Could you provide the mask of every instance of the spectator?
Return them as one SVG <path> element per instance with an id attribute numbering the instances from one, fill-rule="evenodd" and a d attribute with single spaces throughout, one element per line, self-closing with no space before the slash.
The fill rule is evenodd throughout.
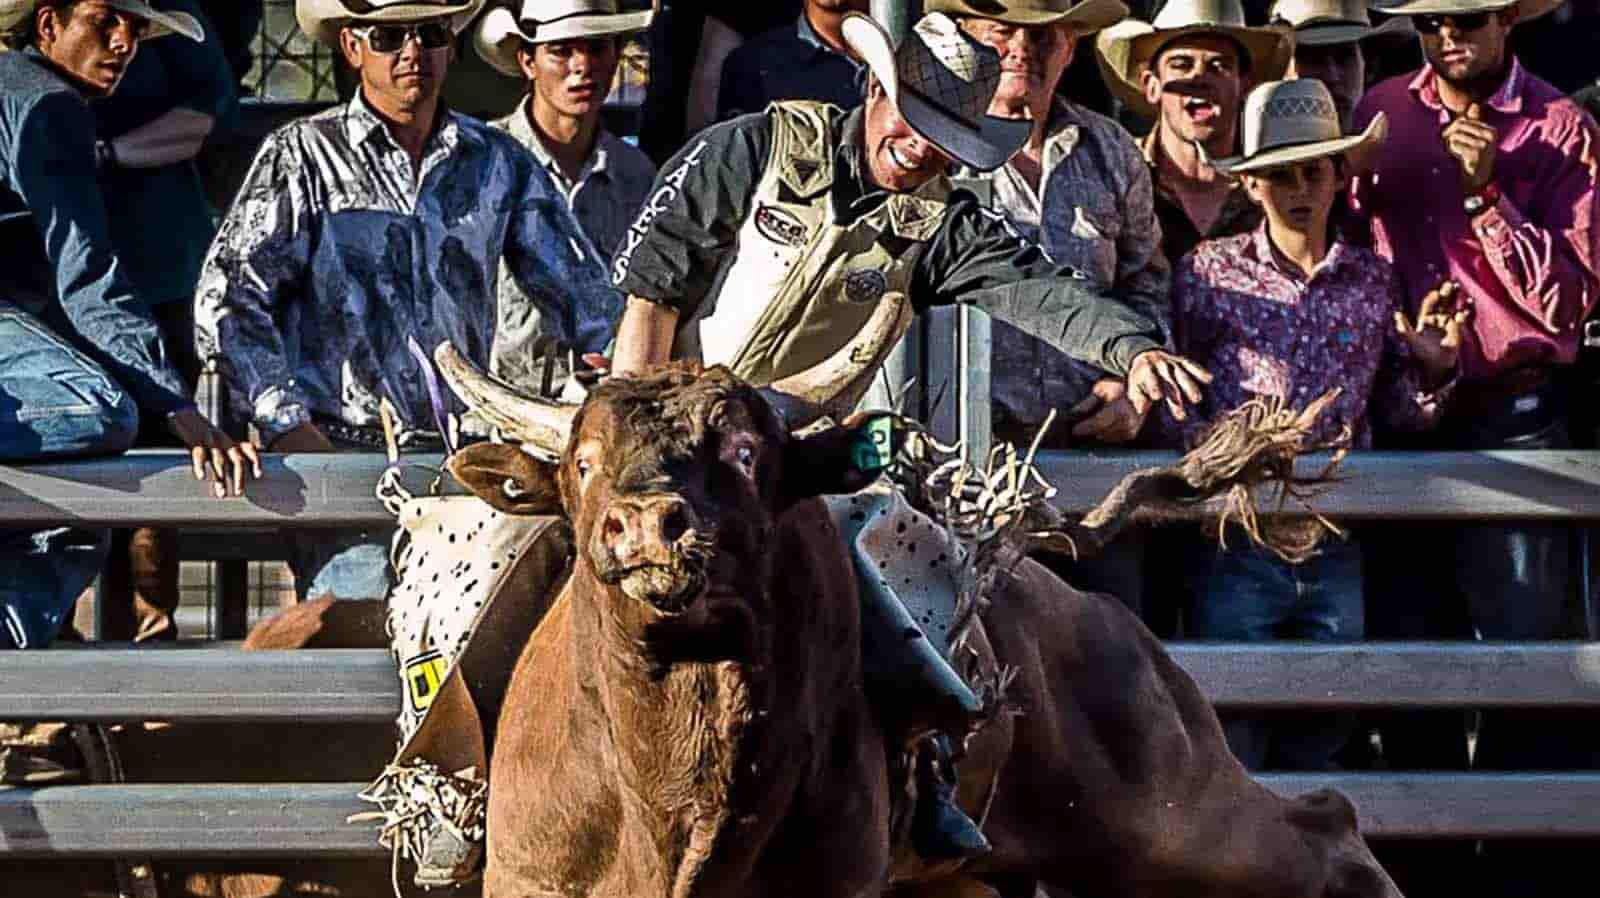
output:
<path id="1" fill-rule="evenodd" d="M 1561 448 L 1569 444 L 1568 407 L 1560 376 L 1578 352 L 1580 322 L 1595 303 L 1599 164 L 1595 122 L 1553 87 L 1528 73 L 1506 45 L 1514 27 L 1552 10 L 1559 0 L 1419 0 L 1386 9 L 1412 18 L 1427 63 L 1420 71 L 1376 85 L 1356 108 L 1357 126 L 1383 113 L 1391 124 L 1389 148 L 1355 185 L 1355 206 L 1371 218 L 1376 250 L 1399 271 L 1408 309 L 1415 309 L 1434 283 L 1446 278 L 1458 282 L 1475 312 L 1461 351 L 1462 381 L 1436 437 L 1418 444 L 1438 449 Z M 1570 527 L 1552 522 L 1406 530 L 1404 548 L 1374 539 L 1373 565 L 1385 579 L 1374 587 L 1372 635 L 1390 638 L 1437 638 L 1480 633 L 1484 639 L 1553 640 L 1574 634 L 1564 621 L 1572 592 Z M 1593 747 L 1571 739 L 1566 717 L 1551 713 L 1491 710 L 1482 713 L 1472 764 L 1486 770 L 1584 769 L 1594 765 Z M 1393 769 L 1453 769 L 1467 766 L 1467 744 L 1460 717 L 1390 715 L 1382 723 L 1383 754 Z M 1587 871 L 1583 852 L 1539 858 L 1501 841 L 1482 852 L 1494 869 L 1469 881 L 1473 891 L 1485 894 L 1539 894 Z"/>
<path id="2" fill-rule="evenodd" d="M 779 100 L 818 100 L 849 109 L 860 102 L 860 63 L 852 57 L 841 33 L 841 21 L 850 11 L 865 12 L 869 4 L 866 0 L 806 0 L 797 20 L 761 34 L 731 52 L 723 66 L 717 98 L 717 121 L 764 110 L 769 103 Z"/>
<path id="3" fill-rule="evenodd" d="M 1421 309 L 1416 327 L 1401 311 L 1401 295 L 1391 266 L 1372 252 L 1330 237 L 1329 221 L 1347 155 L 1372 149 L 1383 139 L 1383 121 L 1375 118 L 1360 135 L 1344 136 L 1329 90 L 1317 79 L 1268 82 L 1252 91 L 1245 105 L 1244 154 L 1213 163 L 1220 172 L 1239 177 L 1250 198 L 1264 209 L 1264 222 L 1250 232 L 1205 241 L 1178 263 L 1174 276 L 1173 319 L 1178 350 L 1208 367 L 1216 378 L 1204 404 L 1182 427 L 1190 444 L 1215 415 L 1263 396 L 1299 410 L 1331 390 L 1341 391 L 1319 420 L 1315 441 L 1329 444 L 1347 430 L 1356 449 L 1371 446 L 1370 418 L 1378 415 L 1400 429 L 1431 427 L 1452 379 L 1466 311 L 1447 307 L 1454 289 L 1443 286 Z M 1192 633 L 1196 638 L 1256 642 L 1279 638 L 1325 641 L 1358 640 L 1363 636 L 1362 559 L 1358 543 L 1342 541 L 1327 545 L 1309 559 L 1295 564 L 1255 548 L 1221 549 L 1208 545 L 1190 569 L 1198 595 Z M 1354 719 L 1344 714 L 1223 715 L 1231 749 L 1249 769 L 1325 770 L 1348 737 Z"/>
<path id="4" fill-rule="evenodd" d="M 207 258 L 195 302 L 201 355 L 217 359 L 232 397 L 272 452 L 322 452 L 350 446 L 371 451 L 381 446 L 379 398 L 393 402 L 407 443 L 438 443 L 438 410 L 429 399 L 428 373 L 407 353 L 411 341 L 428 351 L 447 339 L 480 364 L 487 364 L 498 314 L 496 275 L 502 257 L 521 289 L 518 301 L 532 303 L 557 338 L 584 351 L 604 348 L 621 305 L 553 183 L 533 157 L 509 135 L 443 108 L 439 98 L 453 53 L 453 33 L 465 27 L 483 0 L 416 2 L 358 13 L 339 0 L 298 0 L 295 12 L 306 35 L 340 50 L 362 79 L 350 103 L 291 123 L 268 137 Z M 291 563 L 301 597 L 382 598 L 388 589 L 387 534 L 291 535 Z"/>
<path id="5" fill-rule="evenodd" d="M 1373 26 L 1364 0 L 1277 0 L 1269 14 L 1272 24 L 1290 27 L 1294 30 L 1294 53 L 1288 74 L 1293 78 L 1318 78 L 1328 89 L 1338 112 L 1341 128 L 1350 131 L 1355 107 L 1366 90 L 1366 59 L 1363 49 L 1363 42 L 1412 34 L 1407 18 L 1390 18 L 1377 27 Z"/>
<path id="6" fill-rule="evenodd" d="M 1139 114 L 1156 120 L 1141 146 L 1151 170 L 1164 253 L 1169 260 L 1181 258 L 1203 240 L 1253 230 L 1261 221 L 1260 210 L 1237 184 L 1211 167 L 1206 160 L 1233 155 L 1237 144 L 1239 102 L 1251 83 L 1279 79 L 1292 58 L 1292 36 L 1283 28 L 1247 27 L 1239 0 L 1219 0 L 1215 5 L 1197 0 L 1171 0 L 1151 24 L 1130 19 L 1100 33 L 1096 46 L 1105 80 L 1122 103 Z"/>
<path id="7" fill-rule="evenodd" d="M 1138 402 L 1196 400 L 1205 373 L 1163 351 L 1160 325 L 1060 269 L 968 194 L 953 190 L 945 174 L 953 160 L 980 171 L 998 168 L 1029 137 L 1031 123 L 986 115 L 1001 73 L 998 54 L 964 34 L 949 16 L 930 12 L 895 49 L 883 29 L 867 16 L 852 14 L 843 21 L 846 40 L 871 67 L 863 106 L 850 112 L 817 102 L 787 101 L 708 129 L 666 166 L 652 198 L 612 263 L 617 284 L 630 296 L 618 333 L 615 369 L 625 375 L 685 354 L 727 367 L 758 385 L 800 372 L 843 348 L 887 296 L 907 297 L 916 308 L 970 302 L 1073 354 L 1128 377 Z M 982 834 L 951 801 L 954 786 L 931 768 L 950 769 L 952 742 L 939 736 L 921 756 L 937 765 L 918 764 L 919 805 L 911 825 L 918 852 L 933 859 L 976 856 L 989 850 Z M 914 663 L 887 662 L 892 668 L 922 671 L 908 689 L 922 701 L 945 707 L 975 708 L 972 695 L 933 651 Z M 913 654 L 932 643 L 879 633 L 866 639 Z M 877 601 L 878 590 L 864 590 L 865 602 Z"/>
<path id="8" fill-rule="evenodd" d="M 191 391 L 201 373 L 194 347 L 192 299 L 204 254 L 215 232 L 214 215 L 195 166 L 195 158 L 209 139 L 232 128 L 238 114 L 238 94 L 216 27 L 196 0 L 157 0 L 154 8 L 189 15 L 206 30 L 199 47 L 189 42 L 160 41 L 142 49 L 131 62 L 115 94 L 93 104 L 99 133 L 112 150 L 99 175 L 110 231 L 121 264 L 150 309 L 175 366 Z M 107 594 L 109 621 L 121 616 L 125 604 L 133 613 L 126 625 L 108 624 L 108 631 L 126 630 L 137 641 L 177 638 L 173 615 L 178 598 L 177 531 L 139 528 L 127 540 L 131 596 Z M 140 446 L 171 445 L 161 421 L 146 414 L 140 428 Z M 125 542 L 119 538 L 113 551 L 121 552 Z"/>
<path id="9" fill-rule="evenodd" d="M 989 112 L 1001 117 L 1033 119 L 1030 138 L 1006 164 L 987 174 L 962 169 L 960 175 L 989 181 L 995 206 L 1026 239 L 1039 243 L 1052 260 L 1086 273 L 1096 284 L 1158 321 L 1166 322 L 1170 276 L 1154 211 L 1150 173 L 1132 137 L 1115 121 L 1060 97 L 1056 91 L 1082 37 L 1121 21 L 1127 11 L 1119 0 L 1011 0 L 980 4 L 971 0 L 932 0 L 930 8 L 956 15 L 964 31 L 1001 53 L 1002 76 Z M 1053 408 L 1069 415 L 1045 437 L 1047 447 L 1064 448 L 1076 440 L 1124 444 L 1139 434 L 1145 416 L 1135 413 L 1123 381 L 1072 359 L 1009 324 L 993 324 L 992 372 L 996 437 L 1025 446 Z M 1131 530 L 1093 560 L 1057 565 L 1064 577 L 1078 587 L 1113 594 L 1138 612 L 1142 596 L 1143 537 Z"/>
<path id="10" fill-rule="evenodd" d="M 216 494 L 240 490 L 246 461 L 254 462 L 254 448 L 237 446 L 200 416 L 167 354 L 145 300 L 129 280 L 109 233 L 104 202 L 94 172 L 113 150 L 96 136 L 89 100 L 113 94 L 141 42 L 176 32 L 198 42 L 203 34 L 194 18 L 155 10 L 142 0 L 5 0 L 0 3 L 0 31 L 17 51 L 0 54 L 0 244 L 6 247 L 7 264 L 0 267 L 0 372 L 0 459 L 9 462 L 122 452 L 133 442 L 140 408 L 161 415 L 193 454 L 197 478 L 210 465 Z M 50 643 L 79 593 L 96 575 L 106 555 L 107 533 L 59 528 L 41 531 L 8 531 L 0 541 L 7 559 L 7 588 L 0 592 L 0 648 L 38 648 Z"/>
<path id="11" fill-rule="evenodd" d="M 475 43 L 478 52 L 495 70 L 526 79 L 529 88 L 525 99 L 508 117 L 492 122 L 530 149 L 558 188 L 586 236 L 604 259 L 611 258 L 652 186 L 656 169 L 645 154 L 604 129 L 601 108 L 612 87 L 625 37 L 649 26 L 653 11 L 618 14 L 616 0 L 524 0 L 520 21 L 508 9 L 493 9 L 479 22 Z M 549 329 L 538 319 L 536 308 L 503 294 L 493 355 L 503 376 L 536 390 L 551 388 L 545 384 L 538 349 Z M 502 294 L 518 289 L 503 265 L 499 285 Z M 570 361 L 552 367 L 553 372 L 565 375 L 571 368 Z"/>
<path id="12" fill-rule="evenodd" d="M 1097 58 L 1108 87 L 1124 106 L 1156 122 L 1140 146 L 1151 175 L 1162 253 L 1168 261 L 1179 259 L 1204 239 L 1249 232 L 1261 222 L 1261 212 L 1238 184 L 1212 168 L 1206 160 L 1233 155 L 1238 141 L 1238 107 L 1250 80 L 1280 78 L 1292 54 L 1290 34 L 1281 29 L 1247 27 L 1239 0 L 1172 0 L 1151 23 L 1127 20 L 1101 32 L 1096 41 Z M 1142 608 L 1146 623 L 1162 638 L 1176 638 L 1188 600 L 1186 583 L 1175 566 L 1146 566 Z M 1172 526 L 1149 531 L 1146 552 L 1176 558 L 1197 534 L 1191 527 Z"/>

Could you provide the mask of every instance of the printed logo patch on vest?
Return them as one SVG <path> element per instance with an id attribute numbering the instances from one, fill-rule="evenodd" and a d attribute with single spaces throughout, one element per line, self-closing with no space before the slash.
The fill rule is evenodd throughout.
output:
<path id="1" fill-rule="evenodd" d="M 805 243 L 807 230 L 803 223 L 791 213 L 777 207 L 763 204 L 758 206 L 755 222 L 758 232 L 772 242 L 792 247 L 800 247 Z"/>
<path id="2" fill-rule="evenodd" d="M 402 667 L 402 674 L 407 686 L 407 695 L 412 712 L 420 714 L 426 712 L 431 705 L 446 675 L 448 663 L 438 651 L 430 651 L 409 659 Z"/>
<path id="3" fill-rule="evenodd" d="M 844 291 L 846 300 L 852 303 L 863 304 L 876 302 L 886 291 L 888 284 L 887 276 L 881 271 L 874 269 L 861 269 L 847 273 L 844 279 Z"/>

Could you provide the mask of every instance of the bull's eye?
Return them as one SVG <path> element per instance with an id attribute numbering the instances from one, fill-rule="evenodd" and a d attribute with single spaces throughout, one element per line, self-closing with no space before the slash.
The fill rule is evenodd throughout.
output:
<path id="1" fill-rule="evenodd" d="M 579 459 L 576 463 L 576 469 L 581 479 L 587 479 L 592 469 L 592 465 L 588 461 Z"/>
<path id="2" fill-rule="evenodd" d="M 754 463 L 754 452 L 752 448 L 748 446 L 739 446 L 736 451 L 736 459 L 739 465 L 748 470 L 752 468 Z"/>

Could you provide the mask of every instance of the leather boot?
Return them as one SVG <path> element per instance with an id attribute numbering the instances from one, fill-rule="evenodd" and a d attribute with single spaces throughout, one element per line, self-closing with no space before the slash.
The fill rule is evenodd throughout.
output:
<path id="1" fill-rule="evenodd" d="M 917 854 L 927 861 L 967 861 L 986 855 L 991 849 L 990 844 L 977 825 L 956 803 L 957 777 L 950 738 L 941 734 L 926 740 L 918 754 L 917 767 L 917 802 L 912 825 L 912 842 Z"/>

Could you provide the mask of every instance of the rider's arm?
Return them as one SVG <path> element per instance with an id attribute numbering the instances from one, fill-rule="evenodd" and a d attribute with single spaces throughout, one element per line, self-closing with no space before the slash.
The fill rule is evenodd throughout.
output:
<path id="1" fill-rule="evenodd" d="M 26 114 L 17 132 L 12 171 L 0 181 L 9 180 L 31 213 L 55 276 L 55 289 L 61 308 L 89 351 L 128 390 L 146 412 L 162 415 L 194 406 L 182 380 L 170 362 L 154 320 L 118 263 L 95 170 L 93 114 L 81 98 L 65 91 L 46 94 Z"/>
<path id="2" fill-rule="evenodd" d="M 679 313 L 672 307 L 631 295 L 617 330 L 616 344 L 612 361 L 612 372 L 619 375 L 634 374 L 670 360 Z"/>
<path id="3" fill-rule="evenodd" d="M 971 304 L 1047 343 L 1067 355 L 1118 375 L 1126 375 L 1135 357 L 1146 350 L 1161 348 L 1165 338 L 1158 322 L 1101 289 L 1080 274 L 1052 263 L 1038 246 L 1020 237 L 1004 217 L 980 206 L 970 194 L 958 193 L 930 244 L 919 259 L 912 294 L 919 307 L 959 303 Z"/>
<path id="4" fill-rule="evenodd" d="M 661 168 L 639 215 L 625 235 L 612 260 L 612 281 L 630 299 L 618 339 L 633 326 L 628 320 L 651 312 L 653 331 L 666 312 L 635 311 L 636 306 L 655 304 L 671 312 L 673 319 L 690 314 L 706 296 L 729 253 L 734 251 L 739 232 L 768 159 L 771 140 L 771 123 L 765 113 L 741 117 L 712 127 L 696 136 Z"/>

